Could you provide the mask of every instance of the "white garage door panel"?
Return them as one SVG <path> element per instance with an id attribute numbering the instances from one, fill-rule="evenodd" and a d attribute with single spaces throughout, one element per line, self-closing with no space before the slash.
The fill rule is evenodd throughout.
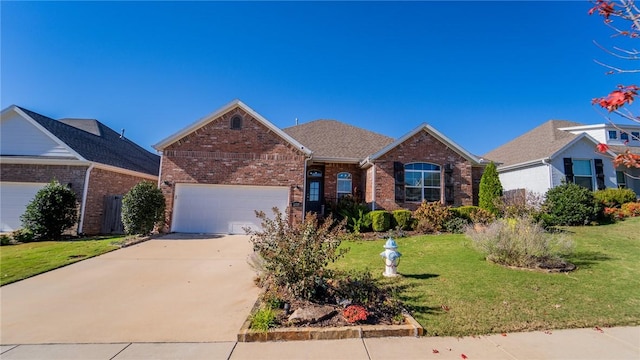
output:
<path id="1" fill-rule="evenodd" d="M 198 233 L 216 233 L 245 234 L 244 227 L 255 229 L 260 228 L 260 222 L 255 216 L 255 210 L 264 211 L 267 215 L 272 216 L 271 208 L 277 207 L 283 212 L 288 206 L 289 187 L 248 186 L 236 186 L 189 184 L 176 184 L 173 218 L 171 230 L 175 232 Z"/>
<path id="2" fill-rule="evenodd" d="M 8 232 L 16 230 L 22 227 L 20 216 L 24 213 L 29 202 L 33 200 L 37 192 L 47 184 L 45 183 L 29 183 L 7 182 L 0 182 L 0 232 Z"/>

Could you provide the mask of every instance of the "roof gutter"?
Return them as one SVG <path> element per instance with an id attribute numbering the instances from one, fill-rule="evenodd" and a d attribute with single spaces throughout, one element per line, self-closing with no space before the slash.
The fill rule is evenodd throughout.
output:
<path id="1" fill-rule="evenodd" d="M 547 157 L 545 158 L 537 159 L 521 163 L 505 166 L 498 167 L 499 172 L 504 171 L 509 171 L 540 164 L 540 163 L 544 164 L 548 164 L 551 158 Z"/>

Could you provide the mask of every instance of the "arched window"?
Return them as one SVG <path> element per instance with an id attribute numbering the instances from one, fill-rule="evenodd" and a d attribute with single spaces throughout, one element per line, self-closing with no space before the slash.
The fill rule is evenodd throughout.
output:
<path id="1" fill-rule="evenodd" d="M 352 175 L 347 172 L 341 172 L 337 174 L 337 198 L 339 199 L 347 195 L 352 195 Z"/>
<path id="2" fill-rule="evenodd" d="M 405 201 L 410 202 L 420 202 L 424 200 L 428 202 L 439 201 L 441 200 L 441 166 L 429 163 L 412 163 L 405 165 Z"/>
<path id="3" fill-rule="evenodd" d="M 242 117 L 237 115 L 235 116 L 233 116 L 230 121 L 230 128 L 234 130 L 240 130 L 242 127 Z"/>

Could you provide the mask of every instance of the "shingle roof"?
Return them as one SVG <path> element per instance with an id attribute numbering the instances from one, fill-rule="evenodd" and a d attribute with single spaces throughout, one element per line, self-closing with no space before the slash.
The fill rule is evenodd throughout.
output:
<path id="1" fill-rule="evenodd" d="M 87 160 L 113 166 L 157 176 L 159 172 L 160 157 L 144 149 L 126 138 L 120 138 L 120 134 L 96 120 L 79 119 L 81 120 L 65 119 L 63 123 L 21 107 L 17 107 Z M 77 128 L 68 124 L 79 120 Z M 87 127 L 93 130 L 89 132 L 82 129 Z"/>
<path id="2" fill-rule="evenodd" d="M 314 157 L 325 158 L 348 159 L 357 159 L 361 160 L 385 147 L 395 141 L 392 138 L 334 120 L 317 120 L 283 129 L 283 131 L 309 149 L 313 151 Z"/>
<path id="3" fill-rule="evenodd" d="M 501 146 L 487 153 L 483 157 L 486 159 L 501 163 L 501 166 L 508 166 L 545 158 L 551 156 L 578 136 L 567 131 L 558 130 L 558 128 L 576 126 L 582 125 L 582 124 L 570 121 L 560 120 L 550 120 L 528 132 Z"/>

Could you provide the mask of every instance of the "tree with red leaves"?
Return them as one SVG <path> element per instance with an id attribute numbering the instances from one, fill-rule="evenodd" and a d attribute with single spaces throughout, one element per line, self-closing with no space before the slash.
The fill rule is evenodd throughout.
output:
<path id="1" fill-rule="evenodd" d="M 617 1 L 595 0 L 592 7 L 589 11 L 589 15 L 597 14 L 603 18 L 606 26 L 613 30 L 613 37 L 620 37 L 625 40 L 635 40 L 640 39 L 640 8 L 636 5 L 634 0 L 621 0 Z M 618 85 L 615 90 L 603 97 L 593 99 L 592 104 L 600 107 L 606 111 L 604 117 L 615 126 L 610 116 L 615 115 L 640 124 L 640 116 L 634 115 L 631 106 L 637 96 L 640 89 L 638 85 L 632 84 L 630 85 Z M 640 51 L 634 48 L 628 49 L 617 47 L 607 48 L 596 43 L 596 45 L 612 56 L 618 59 L 634 61 L 640 60 Z M 614 167 L 640 168 L 640 154 L 633 153 L 629 149 L 613 158 Z M 625 69 L 600 62 L 596 60 L 596 62 L 608 69 L 607 74 L 619 74 L 640 73 L 640 69 Z M 606 144 L 598 144 L 595 150 L 604 153 L 610 149 Z M 640 141 L 639 137 L 634 139 Z"/>

